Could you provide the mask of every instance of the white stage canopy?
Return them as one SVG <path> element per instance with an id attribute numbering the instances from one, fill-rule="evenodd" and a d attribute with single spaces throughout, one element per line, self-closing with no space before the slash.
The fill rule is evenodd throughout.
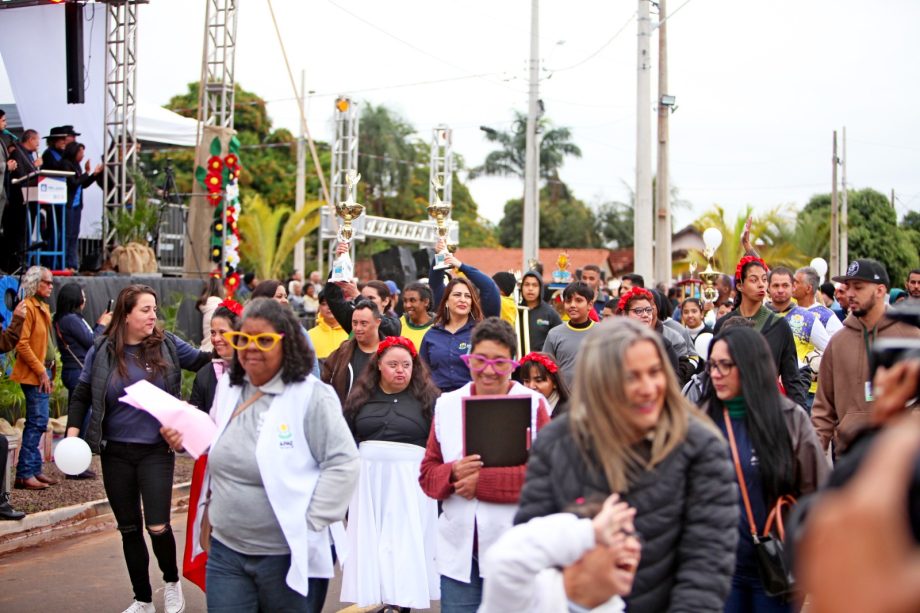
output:
<path id="1" fill-rule="evenodd" d="M 105 63 L 105 9 L 100 6 L 87 5 L 84 18 L 95 21 L 84 26 L 85 104 L 69 105 L 66 101 L 66 80 L 64 14 L 63 5 L 45 5 L 2 11 L 0 22 L 0 54 L 11 88 L 16 110 L 24 128 L 37 129 L 43 138 L 53 126 L 72 125 L 82 135 L 77 139 L 86 145 L 86 156 L 94 164 L 102 160 L 104 125 Z M 142 141 L 184 146 L 195 146 L 198 122 L 151 104 L 137 102 L 136 137 Z M 97 237 L 101 236 L 102 191 L 94 188 L 86 192 L 80 237 Z"/>

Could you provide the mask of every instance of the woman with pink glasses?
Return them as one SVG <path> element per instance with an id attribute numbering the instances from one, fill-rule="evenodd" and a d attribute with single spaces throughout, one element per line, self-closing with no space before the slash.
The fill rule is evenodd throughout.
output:
<path id="1" fill-rule="evenodd" d="M 511 527 L 525 475 L 526 464 L 508 467 L 484 467 L 479 455 L 464 455 L 464 432 L 463 399 L 472 396 L 529 396 L 531 400 L 531 431 L 536 432 L 550 420 L 544 396 L 510 379 L 518 364 L 513 358 L 516 346 L 515 333 L 511 325 L 497 317 L 488 317 L 472 329 L 470 353 L 463 356 L 473 382 L 440 396 L 435 405 L 435 412 L 424 458 L 421 465 L 420 483 L 426 495 L 443 502 L 438 528 L 437 555 L 438 570 L 441 576 L 441 613 L 476 612 L 482 598 L 482 582 L 478 560 L 501 535 Z"/>

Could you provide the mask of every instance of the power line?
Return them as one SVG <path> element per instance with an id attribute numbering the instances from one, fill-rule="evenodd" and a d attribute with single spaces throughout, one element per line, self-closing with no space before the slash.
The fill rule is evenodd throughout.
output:
<path id="1" fill-rule="evenodd" d="M 613 36 L 604 43 L 596 50 L 581 60 L 569 66 L 557 69 L 551 69 L 550 72 L 564 72 L 578 67 L 591 60 L 599 54 L 617 39 L 632 21 L 636 17 L 636 13 L 634 12 Z"/>
<path id="2" fill-rule="evenodd" d="M 360 15 L 342 6 L 334 0 L 327 0 L 328 3 L 371 28 L 425 56 L 434 59 L 451 67 L 467 73 L 471 72 L 451 61 L 438 56 L 416 45 L 397 36 L 366 19 Z M 509 89 L 517 93 L 527 93 L 501 82 L 497 82 L 480 76 L 481 79 L 488 83 Z"/>

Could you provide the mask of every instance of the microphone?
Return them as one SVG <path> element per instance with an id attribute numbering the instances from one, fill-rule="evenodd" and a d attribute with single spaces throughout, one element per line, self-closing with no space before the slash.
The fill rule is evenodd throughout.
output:
<path id="1" fill-rule="evenodd" d="M 18 143 L 20 140 L 18 137 L 7 129 L 3 129 L 2 132 L 5 135 L 11 138 L 14 143 Z"/>

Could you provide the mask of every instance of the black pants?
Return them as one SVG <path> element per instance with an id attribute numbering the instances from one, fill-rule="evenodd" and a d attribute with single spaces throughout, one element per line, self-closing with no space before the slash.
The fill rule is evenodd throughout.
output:
<path id="1" fill-rule="evenodd" d="M 156 532 L 149 531 L 153 551 L 165 582 L 179 581 L 175 540 L 169 524 L 175 455 L 165 443 L 153 444 L 123 443 L 108 441 L 101 452 L 101 463 L 105 490 L 121 534 L 125 559 L 136 601 L 152 602 L 152 591 L 148 575 L 149 556 L 142 530 L 143 526 L 166 526 L 163 530 Z M 143 515 L 140 507 L 143 500 Z"/>
<path id="2" fill-rule="evenodd" d="M 3 493 L 5 482 L 6 471 L 8 470 L 7 463 L 9 442 L 5 435 L 0 435 L 0 493 Z M 1 498 L 0 502 L 2 502 Z"/>

